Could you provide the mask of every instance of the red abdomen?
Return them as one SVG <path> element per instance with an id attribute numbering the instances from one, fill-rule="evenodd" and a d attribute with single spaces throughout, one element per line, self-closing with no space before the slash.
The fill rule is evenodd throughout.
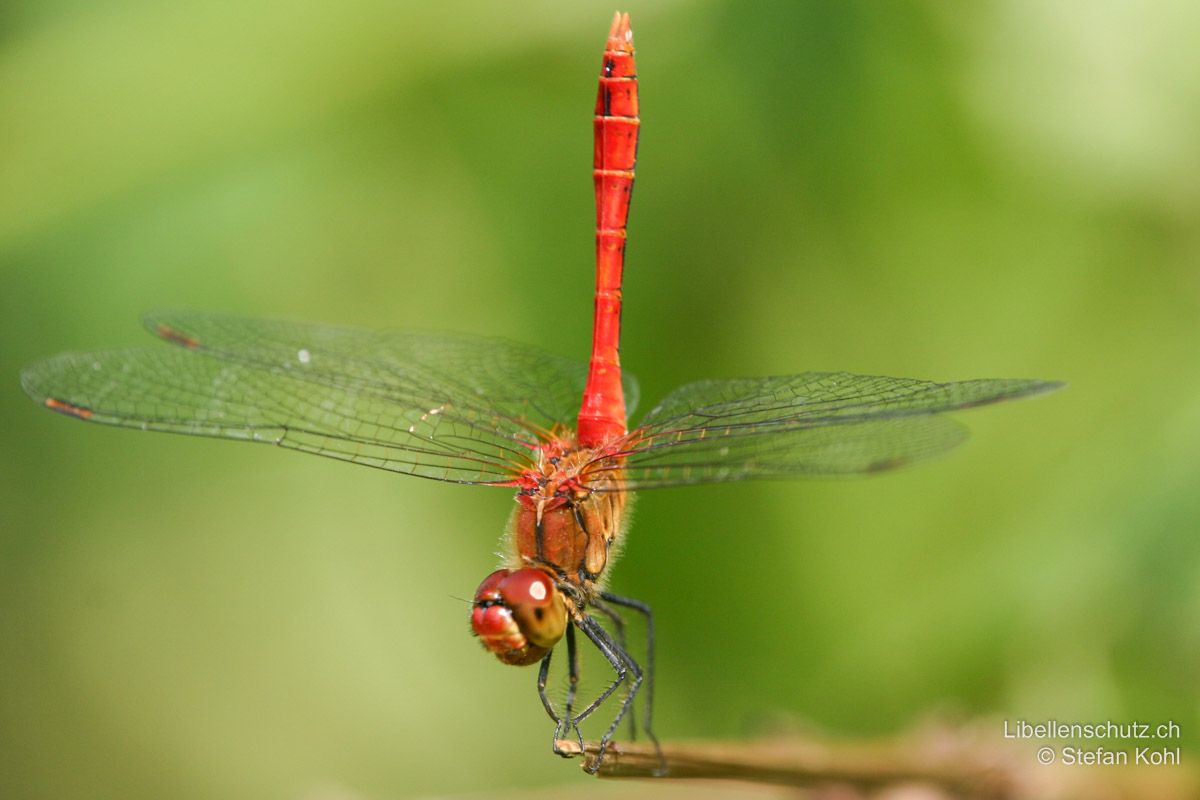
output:
<path id="1" fill-rule="evenodd" d="M 596 245 L 596 284 L 592 356 L 578 423 L 578 442 L 585 447 L 595 447 L 626 433 L 626 412 L 621 380 L 619 353 L 622 278 L 628 213 L 634 178 L 639 127 L 637 78 L 628 15 L 618 15 L 614 21 L 603 60 L 594 120 L 594 178 L 597 214 Z"/>

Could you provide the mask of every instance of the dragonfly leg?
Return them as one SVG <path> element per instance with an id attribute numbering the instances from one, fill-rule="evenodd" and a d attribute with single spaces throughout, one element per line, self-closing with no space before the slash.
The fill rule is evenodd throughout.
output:
<path id="1" fill-rule="evenodd" d="M 552 748 L 555 753 L 569 758 L 575 754 L 559 749 L 558 742 L 574 729 L 581 750 L 583 746 L 583 738 L 578 726 L 572 719 L 572 706 L 575 698 L 578 681 L 578 661 L 573 628 L 569 625 L 567 633 L 569 672 L 569 685 L 564 714 L 559 716 L 546 690 L 553 651 L 548 652 L 540 664 L 537 683 L 539 697 L 547 713 L 555 723 L 552 744 Z"/>
<path id="2" fill-rule="evenodd" d="M 553 652 L 552 650 L 545 655 L 540 665 L 537 684 L 539 697 L 548 715 L 558 724 L 562 719 L 554 709 L 552 704 L 546 691 L 546 686 Z"/>
<path id="3" fill-rule="evenodd" d="M 626 633 L 626 625 L 624 617 L 618 612 L 602 601 L 594 600 L 590 606 L 605 616 L 612 622 L 617 645 L 624 651 L 628 652 Z M 631 740 L 636 740 L 636 729 L 635 708 L 631 707 L 628 716 Z"/>
<path id="4" fill-rule="evenodd" d="M 643 615 L 646 621 L 645 689 L 644 691 L 645 711 L 642 727 L 647 737 L 655 746 L 660 762 L 660 770 L 665 772 L 665 762 L 657 739 L 652 730 L 652 717 L 655 662 L 655 634 L 653 614 L 649 606 L 638 600 L 601 591 L 601 597 L 604 601 L 631 609 Z"/>
<path id="5" fill-rule="evenodd" d="M 561 731 L 556 730 L 556 739 L 570 732 L 568 728 L 573 728 L 581 750 L 583 749 L 583 736 L 578 725 L 572 718 L 572 711 L 577 693 L 579 681 L 579 661 L 575 633 L 575 624 L 568 624 L 566 635 L 568 658 L 568 687 L 565 705 L 565 719 L 558 724 Z"/>
<path id="6" fill-rule="evenodd" d="M 578 724 L 597 709 L 620 686 L 628 681 L 628 687 L 617 714 L 600 740 L 595 765 L 590 771 L 594 774 L 599 769 L 608 746 L 615 732 L 632 705 L 643 679 L 642 670 L 624 649 L 620 648 L 609 633 L 594 619 L 586 615 L 580 615 L 576 623 L 587 637 L 592 641 L 610 663 L 616 673 L 616 677 L 600 696 L 574 718 L 573 723 Z"/>

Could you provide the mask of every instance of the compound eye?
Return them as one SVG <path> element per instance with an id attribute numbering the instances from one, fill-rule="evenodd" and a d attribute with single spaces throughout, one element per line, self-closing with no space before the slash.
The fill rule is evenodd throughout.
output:
<path id="1" fill-rule="evenodd" d="M 486 649 L 493 653 L 502 662 L 515 665 L 526 665 L 535 663 L 545 656 L 547 651 L 534 645 L 523 633 L 501 594 L 501 586 L 512 570 L 502 569 L 494 572 L 482 581 L 476 592 L 472 606 L 471 624 L 474 631 Z"/>
<path id="2" fill-rule="evenodd" d="M 512 612 L 513 618 L 521 631 L 532 644 L 542 648 L 552 648 L 563 636 L 567 622 L 566 608 L 561 594 L 556 588 L 552 579 L 543 571 L 532 568 L 523 568 L 513 572 L 501 581 L 498 588 L 503 602 Z"/>
<path id="3" fill-rule="evenodd" d="M 500 600 L 500 593 L 499 588 L 501 583 L 510 575 L 512 571 L 507 569 L 501 569 L 495 571 L 489 575 L 481 582 L 476 591 L 474 599 L 476 603 L 483 601 L 490 601 L 494 602 Z"/>
<path id="4" fill-rule="evenodd" d="M 499 580 L 496 585 L 505 604 L 512 606 L 518 604 L 529 604 L 544 606 L 550 603 L 552 595 L 557 592 L 551 579 L 544 571 L 532 568 L 522 568 L 508 573 Z M 484 584 L 488 583 L 500 573 L 505 571 L 501 570 L 484 580 Z"/>

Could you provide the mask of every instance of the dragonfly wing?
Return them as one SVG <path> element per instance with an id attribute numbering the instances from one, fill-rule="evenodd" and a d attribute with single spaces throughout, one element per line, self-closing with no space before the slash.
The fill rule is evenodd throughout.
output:
<path id="1" fill-rule="evenodd" d="M 483 398 L 493 409 L 499 409 L 528 427 L 546 431 L 558 423 L 574 427 L 587 377 L 588 365 L 508 340 L 451 333 L 365 329 L 184 311 L 161 311 L 145 315 L 145 327 L 168 342 L 205 351 L 230 360 L 259 365 L 291 365 L 304 350 L 310 371 L 327 368 L 353 380 L 408 391 L 413 384 L 427 385 L 447 396 Z M 633 375 L 623 374 L 628 411 L 632 415 L 640 393 Z"/>
<path id="2" fill-rule="evenodd" d="M 52 409 L 87 420 L 121 426 L 263 442 L 422 477 L 467 483 L 506 484 L 531 461 L 532 449 L 553 423 L 571 419 L 567 408 L 577 407 L 587 367 L 532 348 L 498 340 L 419 333 L 385 332 L 199 314 L 161 314 L 146 318 L 151 330 L 180 348 L 157 347 L 62 355 L 29 367 L 21 376 L 26 392 Z"/>
<path id="3" fill-rule="evenodd" d="M 976 380 L 948 383 L 844 373 L 805 373 L 801 375 L 692 383 L 676 390 L 648 413 L 642 425 L 630 435 L 625 455 L 623 488 L 636 489 L 760 478 L 851 475 L 885 470 L 947 451 L 966 439 L 964 428 L 938 414 L 1051 390 L 1060 384 L 1033 380 Z"/>

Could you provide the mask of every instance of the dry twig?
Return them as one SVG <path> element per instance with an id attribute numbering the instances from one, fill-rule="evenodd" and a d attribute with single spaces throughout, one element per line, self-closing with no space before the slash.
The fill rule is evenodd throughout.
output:
<path id="1" fill-rule="evenodd" d="M 1085 767 L 1038 764 L 1034 745 L 1004 741 L 996 724 L 971 728 L 931 728 L 896 740 L 859 742 L 787 737 L 741 742 L 689 742 L 664 744 L 661 751 L 667 767 L 665 776 L 655 776 L 661 764 L 652 744 L 612 742 L 596 774 L 608 778 L 652 778 L 731 780 L 836 791 L 838 797 L 906 796 L 1000 800 L 1035 798 L 1042 800 L 1130 800 L 1136 799 L 1175 800 L 1200 797 L 1200 781 L 1187 766 L 1156 767 L 1110 766 Z M 595 765 L 598 745 L 588 741 L 583 752 L 585 769 Z M 579 753 L 578 742 L 562 740 L 558 745 L 565 751 Z"/>

